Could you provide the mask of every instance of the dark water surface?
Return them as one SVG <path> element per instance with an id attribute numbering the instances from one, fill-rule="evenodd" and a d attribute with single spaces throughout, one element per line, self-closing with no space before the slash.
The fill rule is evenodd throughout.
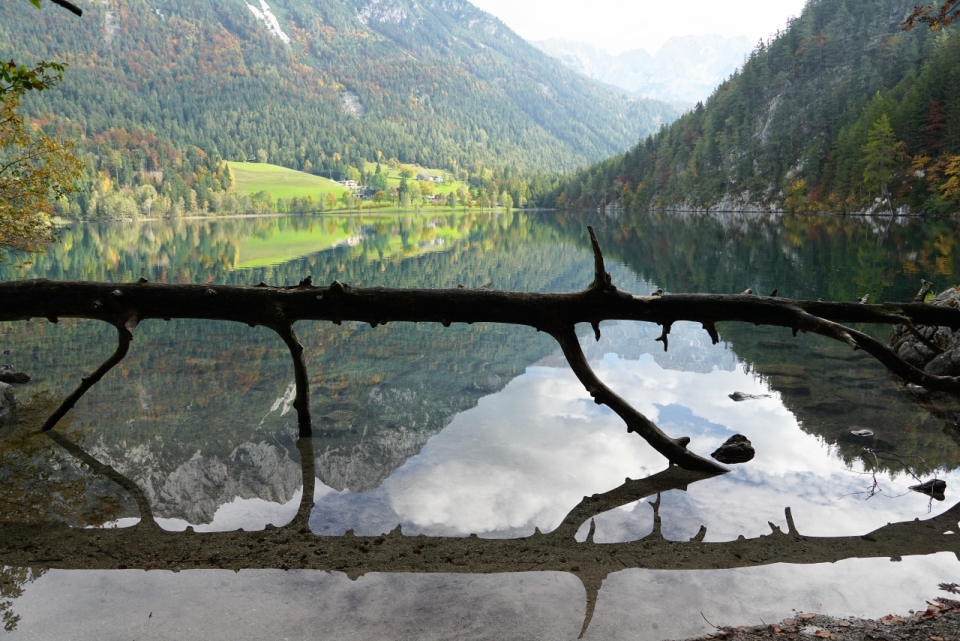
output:
<path id="1" fill-rule="evenodd" d="M 639 480 L 667 471 L 666 461 L 583 390 L 552 339 L 529 328 L 480 324 L 461 326 L 299 323 L 311 377 L 316 480 L 308 531 L 283 530 L 296 513 L 303 492 L 291 364 L 284 344 L 269 330 L 231 323 L 145 321 L 126 359 L 84 397 L 58 429 L 87 453 L 137 484 L 164 532 L 144 531 L 134 497 L 32 429 L 115 348 L 115 330 L 98 322 L 67 320 L 0 323 L 1 359 L 34 376 L 17 390 L 23 422 L 0 431 L 0 524 L 62 522 L 72 529 L 47 526 L 49 550 L 29 568 L 0 557 L 0 606 L 12 639 L 442 639 L 571 639 L 580 634 L 586 612 L 596 607 L 584 638 L 654 640 L 697 635 L 709 630 L 700 613 L 717 625 L 769 622 L 801 610 L 868 617 L 920 608 L 942 582 L 960 581 L 957 493 L 960 440 L 956 427 L 909 400 L 884 368 L 868 357 L 819 337 L 739 324 L 721 324 L 719 346 L 696 324 L 675 324 L 664 354 L 656 325 L 606 323 L 599 343 L 585 326 L 580 340 L 597 375 L 672 436 L 690 435 L 691 449 L 705 456 L 735 432 L 750 438 L 757 457 L 716 478 Z M 938 291 L 958 283 L 957 222 L 800 216 L 646 214 L 614 219 L 515 213 L 162 221 L 73 226 L 58 244 L 27 268 L 0 267 L 3 280 L 34 278 L 287 285 L 311 275 L 315 283 L 432 288 L 485 285 L 499 290 L 574 291 L 590 283 L 593 266 L 586 226 L 595 225 L 615 285 L 630 292 L 758 292 L 805 299 L 896 301 L 910 300 L 926 277 Z M 947 479 L 946 501 L 908 490 L 917 477 Z M 566 537 L 565 516 L 594 493 L 601 497 Z M 728 397 L 734 392 L 769 396 L 737 403 Z M 788 532 L 787 507 L 799 534 Z"/>

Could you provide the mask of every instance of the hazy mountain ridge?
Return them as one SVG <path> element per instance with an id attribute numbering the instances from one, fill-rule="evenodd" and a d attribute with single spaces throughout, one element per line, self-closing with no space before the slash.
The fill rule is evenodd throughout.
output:
<path id="1" fill-rule="evenodd" d="M 554 39 L 531 42 L 540 50 L 558 59 L 572 70 L 605 83 L 625 89 L 635 95 L 691 106 L 697 102 L 706 100 L 716 87 L 733 73 L 743 64 L 753 47 L 745 36 L 727 38 L 717 35 L 700 36 L 676 36 L 671 38 L 653 55 L 642 49 L 630 50 L 614 55 L 586 43 L 559 39 Z"/>
<path id="2" fill-rule="evenodd" d="M 49 8 L 40 13 L 7 2 L 0 6 L 0 55 L 20 61 L 65 60 L 71 63 L 61 89 L 31 97 L 27 104 L 32 113 L 67 116 L 86 136 L 111 129 L 142 130 L 233 159 L 245 158 L 264 148 L 273 162 L 293 168 L 335 169 L 336 161 L 357 165 L 378 155 L 440 167 L 480 163 L 541 169 L 567 169 L 616 153 L 678 115 L 673 107 L 654 101 L 628 100 L 600 84 L 575 75 L 518 37 L 497 19 L 460 0 L 260 0 L 252 5 L 240 0 L 112 0 L 87 4 L 83 19 Z"/>
<path id="3" fill-rule="evenodd" d="M 779 36 L 753 51 L 744 66 L 712 94 L 709 100 L 628 152 L 566 178 L 545 202 L 574 207 L 662 208 L 855 212 L 908 211 L 948 214 L 959 211 L 960 193 L 956 183 L 960 160 L 960 39 L 954 31 L 904 30 L 900 25 L 913 6 L 905 0 L 814 0 Z"/>

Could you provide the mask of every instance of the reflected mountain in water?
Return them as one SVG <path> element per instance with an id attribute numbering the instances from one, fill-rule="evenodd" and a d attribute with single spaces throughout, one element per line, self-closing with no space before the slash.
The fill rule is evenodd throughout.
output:
<path id="1" fill-rule="evenodd" d="M 493 287 L 542 291 L 576 290 L 589 278 L 589 249 L 584 243 L 586 218 L 521 214 L 430 214 L 397 218 L 341 216 L 77 225 L 27 272 L 4 271 L 5 278 L 38 275 L 66 278 L 133 279 L 141 274 L 177 282 L 202 279 L 229 283 L 296 282 L 304 275 L 394 287 L 492 283 Z M 270 332 L 222 324 L 176 321 L 144 323 L 128 360 L 81 402 L 76 412 L 96 455 L 139 481 L 161 517 L 209 524 L 219 506 L 241 497 L 288 503 L 298 490 L 289 364 L 282 345 Z M 532 365 L 562 365 L 554 341 L 530 331 L 487 326 L 370 328 L 357 322 L 338 326 L 319 324 L 300 328 L 311 373 L 318 478 L 330 489 L 360 493 L 374 491 L 456 416 L 507 385 Z M 947 221 L 876 223 L 870 220 L 804 216 L 636 214 L 600 225 L 598 233 L 609 254 L 626 266 L 612 268 L 615 282 L 630 291 L 645 292 L 660 286 L 676 291 L 740 291 L 746 284 L 804 297 L 861 295 L 857 284 L 868 280 L 879 298 L 913 295 L 917 270 L 940 281 L 952 275 L 954 224 Z M 942 429 L 904 400 L 881 369 L 838 346 L 729 324 L 719 327 L 728 349 L 714 348 L 700 327 L 676 325 L 669 352 L 653 341 L 660 328 L 627 323 L 604 325 L 601 343 L 583 343 L 591 361 L 615 352 L 632 361 L 649 353 L 662 368 L 694 372 L 731 371 L 739 360 L 777 390 L 804 430 L 827 437 L 852 465 L 862 460 L 862 442 L 849 434 L 851 423 L 870 427 L 877 435 L 870 445 L 925 459 L 931 469 L 960 465 L 956 448 L 944 447 Z M 15 350 L 9 358 L 35 376 L 28 387 L 65 395 L 77 377 L 104 356 L 86 347 L 110 344 L 109 328 L 67 319 L 56 326 L 40 323 L 5 324 L 1 341 Z M 280 264 L 236 270 L 245 260 Z"/>
<path id="2" fill-rule="evenodd" d="M 55 430 L 45 435 L 81 461 L 125 488 L 131 488 L 144 517 L 134 527 L 117 529 L 77 529 L 57 523 L 0 523 L 0 565 L 34 569 L 132 569 L 181 571 L 186 569 L 305 568 L 343 572 L 353 580 L 370 572 L 469 573 L 556 571 L 573 573 L 586 588 L 586 610 L 580 636 L 586 632 L 595 610 L 602 584 L 608 575 L 628 568 L 691 569 L 739 568 L 777 563 L 824 563 L 843 559 L 887 557 L 894 561 L 911 554 L 960 553 L 960 541 L 953 531 L 960 517 L 960 503 L 929 520 L 890 524 L 860 536 L 823 538 L 804 536 L 798 531 L 789 507 L 786 511 L 786 530 L 770 522 L 771 533 L 756 538 L 714 543 L 705 542 L 706 526 L 686 543 L 663 538 L 660 512 L 661 492 L 680 490 L 712 478 L 710 474 L 691 472 L 674 466 L 644 479 L 630 480 L 607 492 L 583 497 L 552 532 L 518 539 L 432 538 L 403 536 L 400 527 L 383 536 L 357 537 L 351 530 L 341 537 L 317 537 L 304 527 L 301 517 L 311 506 L 303 504 L 290 526 L 254 532 L 194 533 L 192 528 L 180 534 L 157 528 L 147 503 L 130 481 L 98 461 Z M 655 494 L 653 528 L 649 535 L 628 543 L 595 543 L 593 517 Z M 19 573 L 5 591 L 5 620 L 11 629 L 18 623 L 8 601 L 21 595 L 23 584 L 39 575 Z M 591 527 L 584 542 L 577 542 L 573 536 L 587 520 Z M 299 444 L 303 452 L 313 449 L 308 437 Z"/>
<path id="3" fill-rule="evenodd" d="M 298 442 L 289 354 L 273 332 L 243 325 L 176 321 L 142 323 L 128 358 L 78 403 L 58 440 L 0 441 L 6 507 L 0 508 L 0 564 L 14 570 L 0 598 L 25 611 L 20 630 L 45 617 L 44 600 L 84 609 L 67 568 L 116 587 L 117 602 L 132 603 L 140 591 L 183 590 L 201 604 L 210 569 L 245 569 L 222 581 L 243 586 L 249 570 L 302 569 L 302 573 L 260 574 L 246 590 L 259 608 L 267 582 L 278 599 L 322 583 L 312 569 L 336 574 L 323 589 L 362 602 L 371 586 L 390 586 L 379 610 L 393 612 L 402 590 L 445 595 L 463 575 L 486 574 L 484 585 L 498 594 L 573 578 L 586 589 L 586 617 L 582 592 L 549 613 L 561 636 L 572 636 L 597 613 L 587 633 L 606 638 L 635 638 L 637 631 L 611 624 L 638 616 L 678 619 L 672 607 L 697 608 L 702 584 L 716 586 L 710 597 L 724 613 L 749 582 L 769 597 L 804 572 L 818 588 L 857 595 L 890 577 L 902 610 L 956 569 L 958 510 L 953 497 L 960 454 L 941 422 L 907 399 L 879 366 L 842 346 L 773 329 L 721 323 L 719 346 L 698 325 L 676 324 L 667 353 L 656 340 L 661 328 L 637 323 L 604 323 L 599 343 L 584 326 L 580 344 L 599 377 L 670 434 L 690 434 L 694 451 L 709 452 L 736 432 L 748 436 L 758 451 L 756 459 L 717 478 L 694 478 L 664 462 L 605 408 L 594 405 L 549 338 L 530 330 L 485 325 L 455 326 L 300 323 L 309 368 L 315 436 Z M 593 275 L 584 225 L 596 224 L 617 287 L 632 292 L 772 290 L 802 298 L 905 300 L 914 294 L 921 276 L 944 288 L 954 276 L 956 225 L 953 221 L 872 221 L 834 217 L 640 214 L 607 220 L 517 213 L 506 215 L 423 215 L 388 219 L 333 217 L 184 221 L 75 226 L 26 272 L 0 268 L 3 279 L 36 277 L 290 284 L 311 273 L 316 281 L 399 287 L 478 287 L 536 291 L 578 291 Z M 25 408 L 63 397 L 113 349 L 113 329 L 90 322 L 66 320 L 0 324 L 0 348 L 35 380 L 17 389 Z M 934 504 L 909 490 L 908 469 L 948 480 L 947 501 Z M 638 606 L 638 593 L 683 582 L 693 576 L 681 598 Z M 472 613 L 516 600 L 468 590 Z M 891 451 L 896 458 L 872 464 L 862 447 Z M 861 501 L 874 472 L 886 495 Z M 875 432 L 869 443 L 849 433 L 859 426 Z M 763 397 L 738 403 L 728 397 L 735 391 Z M 134 523 L 133 527 L 86 529 L 74 526 Z M 284 625 L 274 613 L 261 616 L 277 630 Z M 744 568 L 768 573 L 747 582 Z M 114 572 L 120 568 L 152 569 L 149 574 Z M 48 616 L 45 631 L 63 624 Z M 333 586 L 343 575 L 358 583 Z"/>

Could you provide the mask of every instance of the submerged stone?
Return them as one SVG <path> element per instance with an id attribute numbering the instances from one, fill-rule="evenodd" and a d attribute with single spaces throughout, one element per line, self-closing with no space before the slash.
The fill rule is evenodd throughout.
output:
<path id="1" fill-rule="evenodd" d="M 17 402 L 14 393 L 13 387 L 6 383 L 0 382 L 0 425 L 3 425 L 13 420 L 15 416 L 15 411 Z"/>
<path id="2" fill-rule="evenodd" d="M 755 455 L 755 451 L 750 441 L 743 435 L 738 434 L 731 437 L 726 441 L 715 451 L 711 455 L 714 459 L 726 464 L 734 464 L 747 462 L 753 459 Z"/>
<path id="3" fill-rule="evenodd" d="M 23 372 L 16 372 L 11 365 L 0 366 L 0 382 L 7 384 L 22 384 L 30 381 L 31 377 Z"/>
<path id="4" fill-rule="evenodd" d="M 945 500 L 946 481 L 939 479 L 932 479 L 930 480 L 915 486 L 910 486 L 909 489 L 929 496 L 939 501 Z"/>
<path id="5" fill-rule="evenodd" d="M 759 395 L 740 392 L 735 392 L 727 396 L 736 402 L 765 398 L 769 398 L 772 396 L 769 394 L 759 394 Z"/>

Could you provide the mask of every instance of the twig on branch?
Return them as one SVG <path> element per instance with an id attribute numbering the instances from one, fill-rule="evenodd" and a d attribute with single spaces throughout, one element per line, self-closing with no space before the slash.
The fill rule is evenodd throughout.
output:
<path id="1" fill-rule="evenodd" d="M 655 539 L 663 539 L 662 530 L 662 521 L 659 510 L 661 502 L 661 495 L 659 492 L 655 501 L 649 503 L 653 509 L 653 525 L 650 536 Z"/>
<path id="2" fill-rule="evenodd" d="M 590 236 L 595 262 L 595 274 L 594 279 L 588 288 L 589 291 L 597 291 L 613 293 L 617 291 L 616 287 L 612 285 L 612 280 L 610 275 L 605 269 L 604 258 L 594 229 L 591 225 L 587 227 Z"/>
<path id="3" fill-rule="evenodd" d="M 799 533 L 797 529 L 793 518 L 792 511 L 790 507 L 785 507 L 785 517 L 787 522 L 788 530 L 788 534 L 799 536 Z"/>
<path id="4" fill-rule="evenodd" d="M 655 342 L 663 342 L 664 352 L 668 352 L 668 336 L 671 330 L 672 326 L 672 322 L 665 322 L 663 325 L 661 336 L 655 339 Z"/>
<path id="5" fill-rule="evenodd" d="M 926 296 L 932 287 L 933 283 L 924 279 L 921 279 L 922 287 L 912 300 L 912 302 L 919 303 L 924 302 Z"/>
<path id="6" fill-rule="evenodd" d="M 41 432 L 49 432 L 91 387 L 101 380 L 103 376 L 116 365 L 121 362 L 127 353 L 133 337 L 133 332 L 139 322 L 136 316 L 129 316 L 123 323 L 114 323 L 118 333 L 118 346 L 114 353 L 94 372 L 90 375 L 82 378 L 81 383 L 75 391 L 69 396 L 63 402 L 45 422 L 41 428 Z"/>
<path id="7" fill-rule="evenodd" d="M 711 339 L 713 345 L 719 344 L 719 335 L 716 328 L 715 323 L 706 322 L 702 323 L 703 329 L 706 330 Z"/>

